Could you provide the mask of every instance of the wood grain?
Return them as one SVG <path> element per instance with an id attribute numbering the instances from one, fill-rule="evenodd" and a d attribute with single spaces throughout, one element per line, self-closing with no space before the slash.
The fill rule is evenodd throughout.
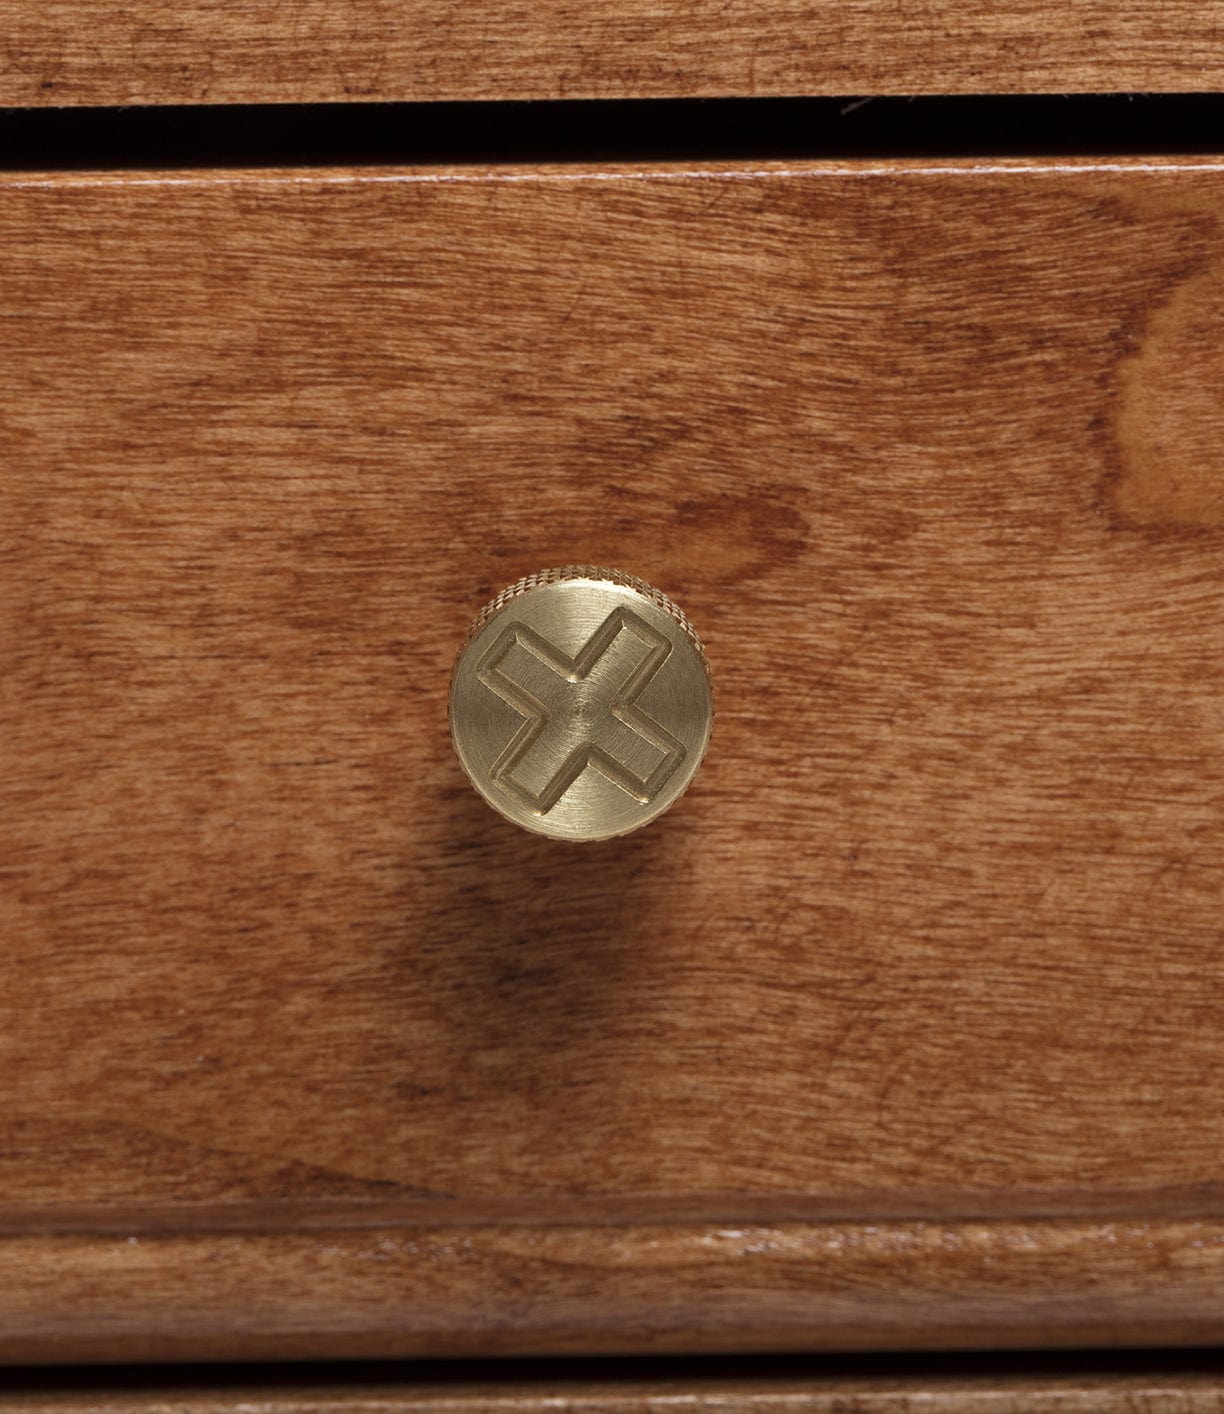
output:
<path id="1" fill-rule="evenodd" d="M 0 181 L 0 926 L 5 964 L 0 1172 L 0 1357 L 35 1359 L 305 1354 L 1213 1341 L 1224 1335 L 1220 991 L 1224 981 L 1224 411 L 1224 168 L 1207 163 L 1109 164 L 11 178 Z M 606 847 L 569 848 L 517 832 L 482 805 L 451 756 L 444 713 L 450 663 L 471 614 L 499 587 L 543 565 L 586 561 L 638 572 L 677 598 L 708 642 L 720 712 L 710 755 L 686 800 L 649 830 Z"/>
<path id="2" fill-rule="evenodd" d="M 1224 88 L 1224 4 L 1219 0 L 1079 0 L 1072 5 L 1043 0 L 926 0 L 899 6 L 888 0 L 735 0 L 704 0 L 679 6 L 648 0 L 578 5 L 569 0 L 320 0 L 186 0 L 172 6 L 145 0 L 0 0 L 0 105 L 314 102 L 348 101 L 956 93 L 1197 92 Z"/>
<path id="3" fill-rule="evenodd" d="M 672 1377 L 598 1379 L 560 1376 L 477 1383 L 432 1381 L 367 1384 L 225 1383 L 222 1389 L 174 1384 L 128 1388 L 103 1383 L 86 1392 L 49 1383 L 0 1392 L 0 1411 L 28 1414 L 282 1414 L 784 1414 L 1024 1414 L 1044 1410 L 1056 1414 L 1215 1414 L 1224 1409 L 1224 1381 L 1217 1372 L 1173 1367 L 1141 1373 L 1060 1372 L 937 1374 L 829 1374 L 816 1371 L 802 1378 L 682 1378 Z"/>

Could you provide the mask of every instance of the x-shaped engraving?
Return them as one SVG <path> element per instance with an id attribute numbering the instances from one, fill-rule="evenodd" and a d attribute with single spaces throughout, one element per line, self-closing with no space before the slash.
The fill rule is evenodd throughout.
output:
<path id="1" fill-rule="evenodd" d="M 672 651 L 666 637 L 627 608 L 615 609 L 572 659 L 523 623 L 512 623 L 500 635 L 477 669 L 477 678 L 526 719 L 489 771 L 491 780 L 533 811 L 546 815 L 589 766 L 642 803 L 651 801 L 686 756 L 683 744 L 635 704 Z"/>

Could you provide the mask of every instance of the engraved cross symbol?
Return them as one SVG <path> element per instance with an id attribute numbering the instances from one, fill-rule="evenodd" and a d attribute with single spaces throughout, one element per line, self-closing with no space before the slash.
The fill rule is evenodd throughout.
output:
<path id="1" fill-rule="evenodd" d="M 531 809 L 545 815 L 589 766 L 642 803 L 651 801 L 686 756 L 683 744 L 637 706 L 637 700 L 670 654 L 671 644 L 665 636 L 627 608 L 615 609 L 572 659 L 523 623 L 512 623 L 501 634 L 478 668 L 477 678 L 526 719 L 490 770 L 491 780 Z"/>

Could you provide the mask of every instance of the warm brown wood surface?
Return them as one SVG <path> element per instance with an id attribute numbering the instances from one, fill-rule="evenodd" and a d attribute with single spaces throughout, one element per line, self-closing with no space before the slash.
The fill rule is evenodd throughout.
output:
<path id="1" fill-rule="evenodd" d="M 1202 164 L 592 172 L 6 178 L 0 190 L 0 929 L 5 974 L 0 1001 L 0 1356 L 7 1358 L 615 1349 L 1211 1341 L 1224 1337 L 1224 852 L 1224 168 Z M 451 659 L 471 615 L 500 585 L 551 563 L 617 564 L 673 593 L 708 641 L 720 711 L 709 758 L 686 800 L 648 831 L 606 846 L 568 848 L 515 831 L 474 796 L 450 753 L 444 709 Z"/>
<path id="2" fill-rule="evenodd" d="M 936 0 L 899 5 L 890 0 L 702 0 L 684 5 L 638 0 L 579 4 L 566 0 L 279 0 L 37 0 L 0 0 L 0 105 L 303 102 L 374 100 L 1155 91 L 1203 91 L 1224 88 L 1224 2 L 1218 0 Z"/>
<path id="3" fill-rule="evenodd" d="M 0 1357 L 17 1362 L 216 1360 L 602 1354 L 740 1351 L 1056 1348 L 1220 1343 L 1224 1281 L 1224 1223 L 1153 1218 L 1140 1222 L 1033 1221 L 752 1225 L 606 1224 L 596 1227 L 521 1224 L 364 1228 L 268 1228 L 258 1233 L 149 1234 L 131 1223 L 128 1236 L 88 1232 L 11 1237 L 0 1243 Z"/>
<path id="4" fill-rule="evenodd" d="M 803 1378 L 643 1378 L 594 1380 L 562 1377 L 478 1383 L 400 1383 L 316 1386 L 226 1383 L 221 1389 L 186 1385 L 126 1389 L 103 1384 L 93 1389 L 27 1386 L 18 1391 L 0 1391 L 0 1412 L 19 1414 L 920 1414 L 1027 1414 L 1031 1411 L 1068 1414 L 1213 1414 L 1224 1411 L 1224 1381 L 1218 1373 L 1174 1368 L 1143 1373 L 1030 1373 L 827 1375 L 816 1372 Z"/>

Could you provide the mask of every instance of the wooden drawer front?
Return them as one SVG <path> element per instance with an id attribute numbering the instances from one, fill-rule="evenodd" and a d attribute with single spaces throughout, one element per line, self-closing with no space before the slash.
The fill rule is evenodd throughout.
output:
<path id="1" fill-rule="evenodd" d="M 3 1079 L 0 1151 L 0 1355 L 9 1359 L 1204 1341 L 1224 1336 L 1224 1094 L 1219 1081 L 1224 950 L 1224 169 L 1203 165 L 849 167 L 9 178 L 0 183 L 0 828 Z M 472 611 L 520 573 L 572 561 L 614 564 L 674 593 L 707 638 L 720 710 L 710 755 L 688 797 L 650 830 L 604 847 L 564 847 L 505 825 L 468 788 L 449 748 L 444 706 L 451 661 Z"/>
<path id="2" fill-rule="evenodd" d="M 254 1405 L 264 1414 L 559 1414 L 809 1414 L 971 1414 L 1219 1414 L 1224 1408 L 1224 1380 L 1217 1371 L 1173 1369 L 1163 1371 L 1026 1373 L 987 1371 L 963 1374 L 930 1372 L 812 1373 L 803 1378 L 618 1377 L 600 1380 L 562 1375 L 549 1380 L 513 1378 L 479 1384 L 437 1380 L 409 1383 L 352 1382 L 331 1384 L 251 1383 L 204 1377 L 177 1386 L 148 1384 L 132 1388 L 94 1376 L 65 1388 L 52 1382 L 22 1384 L 19 1392 L 0 1392 L 2 1414 L 246 1414 Z"/>
<path id="3" fill-rule="evenodd" d="M 0 0 L 0 105 L 208 104 L 503 99 L 666 98 L 733 96 L 1207 92 L 1224 88 L 1224 11 L 1212 0 L 1078 0 L 1066 6 L 1031 0 L 986 7 L 980 0 L 943 0 L 899 6 L 891 0 L 754 0 L 753 4 L 698 0 L 679 6 L 648 0 L 579 5 L 567 0 L 362 0 L 245 0 L 239 5 L 211 0 L 36 0 Z"/>

